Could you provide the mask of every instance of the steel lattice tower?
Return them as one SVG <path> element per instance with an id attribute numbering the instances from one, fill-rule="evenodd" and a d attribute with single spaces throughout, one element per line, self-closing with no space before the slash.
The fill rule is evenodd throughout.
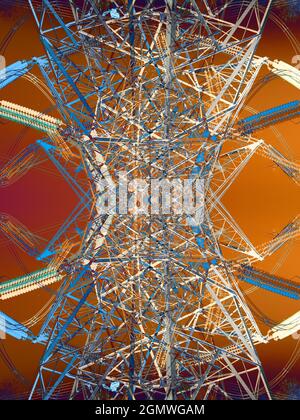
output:
<path id="1" fill-rule="evenodd" d="M 49 63 L 43 66 L 44 75 L 68 128 L 64 135 L 66 143 L 80 154 L 89 178 L 91 192 L 89 220 L 80 248 L 71 265 L 65 268 L 67 274 L 43 330 L 49 338 L 32 395 L 40 391 L 45 399 L 57 397 L 62 383 L 72 383 L 70 398 L 189 399 L 218 397 L 257 398 L 262 394 L 269 396 L 261 365 L 253 344 L 253 338 L 259 331 L 228 265 L 221 252 L 212 212 L 219 203 L 212 177 L 224 143 L 232 133 L 232 126 L 264 60 L 253 59 L 270 5 L 262 11 L 256 0 L 237 5 L 230 1 L 218 8 L 206 1 L 186 0 L 112 2 L 108 5 L 91 0 L 69 2 L 68 12 L 63 15 L 47 0 L 43 0 L 41 7 L 30 1 Z M 181 178 L 204 179 L 205 205 L 203 222 L 198 225 L 182 214 L 162 215 L 132 214 L 100 215 L 97 204 L 102 192 L 98 181 L 106 178 L 108 187 L 119 170 L 129 177 L 144 179 Z M 240 245 L 248 246 L 245 239 L 240 238 Z"/>
<path id="2" fill-rule="evenodd" d="M 30 398 L 57 399 L 246 399 L 271 398 L 255 345 L 288 337 L 299 329 L 300 312 L 262 334 L 239 286 L 241 281 L 291 299 L 300 299 L 300 284 L 262 271 L 254 266 L 300 235 L 300 217 L 296 215 L 271 241 L 254 246 L 225 207 L 222 197 L 255 153 L 268 159 L 299 186 L 300 182 L 300 165 L 287 159 L 277 149 L 252 135 L 255 131 L 300 115 L 300 100 L 295 100 L 240 119 L 240 110 L 250 111 L 245 102 L 263 65 L 294 88 L 300 89 L 300 71 L 281 61 L 258 56 L 256 51 L 272 2 L 255 0 L 225 2 L 201 0 L 70 0 L 66 2 L 29 0 L 45 52 L 44 56 L 17 62 L 0 71 L 0 90 L 23 76 L 47 95 L 56 106 L 60 116 L 53 117 L 5 100 L 0 100 L 0 117 L 34 128 L 47 135 L 25 149 L 0 169 L 0 188 L 5 188 L 48 157 L 78 196 L 78 204 L 51 240 L 45 243 L 11 215 L 0 213 L 0 231 L 21 249 L 47 265 L 40 270 L 0 283 L 0 300 L 10 299 L 60 281 L 51 310 L 40 311 L 33 321 L 21 324 L 0 311 L 0 330 L 6 329 L 13 337 L 39 343 L 45 347 Z M 194 183 L 200 200 L 193 215 L 182 212 L 181 187 L 185 182 Z M 173 199 L 160 202 L 149 187 L 153 181 L 157 190 L 165 190 Z M 114 195 L 116 186 L 118 192 L 130 191 L 125 201 Z M 38 65 L 44 82 L 29 71 Z M 44 321 L 36 334 L 36 319 Z M 151 203 L 157 211 L 147 210 Z"/>

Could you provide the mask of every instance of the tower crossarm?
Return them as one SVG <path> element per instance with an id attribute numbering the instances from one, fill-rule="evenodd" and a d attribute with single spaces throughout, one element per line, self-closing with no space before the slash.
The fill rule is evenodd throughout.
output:
<path id="1" fill-rule="evenodd" d="M 270 340 L 281 340 L 290 336 L 297 333 L 300 329 L 300 311 L 299 311 L 294 314 L 282 322 L 271 329 L 270 330 L 267 335 L 267 339 Z"/>

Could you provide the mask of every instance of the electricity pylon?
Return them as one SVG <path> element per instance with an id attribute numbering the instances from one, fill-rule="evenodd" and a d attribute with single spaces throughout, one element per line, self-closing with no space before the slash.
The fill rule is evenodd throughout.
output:
<path id="1" fill-rule="evenodd" d="M 188 399 L 205 398 L 257 398 L 261 395 L 271 398 L 253 342 L 260 332 L 227 262 L 222 254 L 211 215 L 211 208 L 217 205 L 212 182 L 224 142 L 231 136 L 236 118 L 265 59 L 254 56 L 272 1 L 262 11 L 257 0 L 250 0 L 237 6 L 232 0 L 217 8 L 213 2 L 190 0 L 147 1 L 143 6 L 135 0 L 108 3 L 86 0 L 80 5 L 70 0 L 62 15 L 49 0 L 43 0 L 39 6 L 29 0 L 48 60 L 40 65 L 41 69 L 68 129 L 62 133 L 66 143 L 76 149 L 81 156 L 91 184 L 91 194 L 94 200 L 79 251 L 69 266 L 55 302 L 40 333 L 49 338 L 32 393 L 45 399 L 59 398 L 61 386 L 70 385 L 70 398 Z M 108 193 L 120 170 L 130 179 L 202 179 L 205 200 L 201 223 L 181 213 L 137 214 L 130 210 L 123 214 L 102 214 L 99 210 L 102 180 L 106 179 Z M 253 253 L 239 231 L 233 228 L 241 246 Z"/>

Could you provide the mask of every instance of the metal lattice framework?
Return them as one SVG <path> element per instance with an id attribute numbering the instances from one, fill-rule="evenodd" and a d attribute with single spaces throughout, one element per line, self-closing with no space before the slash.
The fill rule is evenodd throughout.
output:
<path id="1" fill-rule="evenodd" d="M 247 121 L 236 126 L 237 117 L 261 68 L 269 60 L 254 55 L 272 2 L 262 9 L 257 0 L 238 3 L 230 0 L 219 7 L 205 0 L 119 1 L 71 1 L 61 14 L 53 2 L 43 0 L 38 4 L 29 0 L 46 54 L 22 67 L 23 74 L 37 63 L 61 114 L 62 121 L 5 103 L 0 108 L 1 116 L 45 132 L 48 136 L 24 152 L 0 173 L 3 186 L 18 178 L 13 169 L 18 165 L 22 173 L 39 162 L 36 149 L 45 151 L 78 195 L 78 205 L 64 225 L 38 257 L 49 264 L 49 268 L 3 286 L 3 293 L 16 295 L 55 281 L 62 281 L 57 298 L 35 340 L 46 345 L 31 398 L 59 398 L 61 386 L 68 386 L 70 398 L 159 399 L 270 398 L 270 394 L 255 347 L 256 343 L 265 341 L 238 285 L 238 277 L 248 282 L 251 274 L 250 264 L 264 258 L 291 238 L 299 236 L 299 223 L 294 221 L 271 242 L 256 249 L 222 204 L 222 196 L 255 153 L 260 153 L 274 162 L 295 181 L 299 181 L 299 167 L 243 129 L 250 129 Z M 135 202 L 128 213 L 102 214 L 99 210 L 99 199 L 110 191 L 120 172 L 129 179 L 203 179 L 204 208 L 198 208 L 203 217 L 201 224 L 183 214 L 136 214 L 139 203 Z M 234 261 L 227 261 L 222 252 L 223 246 L 234 250 L 237 256 Z M 264 123 L 282 113 L 277 108 L 264 116 Z M 257 284 L 267 284 L 266 276 L 255 271 Z M 225 142 L 234 144 L 230 151 L 221 152 Z M 103 179 L 107 186 L 105 192 L 101 187 Z M 251 132 L 256 129 L 252 121 Z"/>

